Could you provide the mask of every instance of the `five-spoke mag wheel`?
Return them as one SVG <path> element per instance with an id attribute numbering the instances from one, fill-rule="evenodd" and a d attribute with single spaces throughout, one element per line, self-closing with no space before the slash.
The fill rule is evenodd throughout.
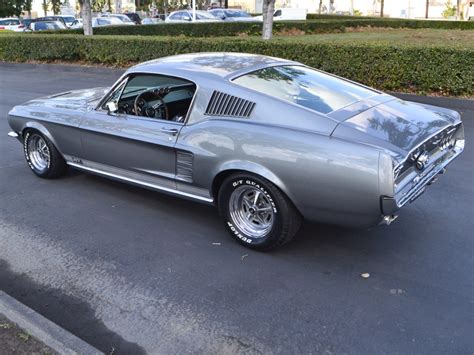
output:
<path id="1" fill-rule="evenodd" d="M 218 194 L 218 203 L 219 211 L 225 221 L 225 225 L 232 236 L 238 241 L 248 247 L 259 250 L 268 250 L 283 245 L 292 239 L 301 225 L 301 216 L 292 203 L 272 182 L 255 175 L 241 172 L 233 174 L 227 177 L 221 185 Z"/>

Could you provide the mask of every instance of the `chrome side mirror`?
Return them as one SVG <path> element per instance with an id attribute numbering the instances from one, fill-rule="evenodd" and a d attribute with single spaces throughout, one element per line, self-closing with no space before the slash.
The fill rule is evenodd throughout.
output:
<path id="1" fill-rule="evenodd" d="M 106 103 L 106 107 L 107 107 L 108 114 L 116 113 L 118 111 L 118 107 L 116 102 L 114 101 L 110 101 Z"/>

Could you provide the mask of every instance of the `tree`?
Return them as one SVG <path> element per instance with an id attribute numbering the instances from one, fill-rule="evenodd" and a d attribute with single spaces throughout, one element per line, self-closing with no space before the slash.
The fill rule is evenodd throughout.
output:
<path id="1" fill-rule="evenodd" d="M 381 0 L 381 4 L 380 17 L 384 17 L 384 0 Z"/>
<path id="2" fill-rule="evenodd" d="M 323 5 L 323 0 L 319 0 L 318 14 L 321 14 Z"/>
<path id="3" fill-rule="evenodd" d="M 24 9 L 25 4 L 26 6 L 26 1 L 24 0 L 0 0 L 0 17 L 19 16 L 22 12 Z"/>
<path id="4" fill-rule="evenodd" d="M 83 20 L 83 25 L 84 35 L 88 36 L 89 35 L 93 35 L 92 22 L 92 17 L 91 4 L 90 0 L 79 0 L 80 10 Z"/>
<path id="5" fill-rule="evenodd" d="M 271 39 L 272 37 L 273 23 L 273 17 L 275 5 L 275 0 L 263 0 L 263 4 L 262 8 L 263 16 L 262 38 L 262 39 L 267 40 Z"/>
<path id="6" fill-rule="evenodd" d="M 50 5 L 54 15 L 56 15 L 60 14 L 61 10 L 61 5 L 63 4 L 61 0 L 49 0 Z"/>
<path id="7" fill-rule="evenodd" d="M 49 3 L 48 0 L 43 0 L 42 3 L 42 8 L 44 12 L 44 16 L 47 16 L 47 12 L 49 7 Z"/>
<path id="8" fill-rule="evenodd" d="M 425 9 L 425 18 L 428 19 L 429 13 L 429 4 L 430 0 L 426 0 Z"/>

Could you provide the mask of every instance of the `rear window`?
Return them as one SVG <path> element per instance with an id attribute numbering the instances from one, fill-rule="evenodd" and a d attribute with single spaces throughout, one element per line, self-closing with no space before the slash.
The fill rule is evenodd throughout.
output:
<path id="1" fill-rule="evenodd" d="M 246 74 L 233 80 L 236 84 L 313 110 L 325 114 L 339 109 L 352 103 L 368 97 L 373 96 L 376 92 L 364 87 L 303 66 L 277 66 L 262 69 Z"/>

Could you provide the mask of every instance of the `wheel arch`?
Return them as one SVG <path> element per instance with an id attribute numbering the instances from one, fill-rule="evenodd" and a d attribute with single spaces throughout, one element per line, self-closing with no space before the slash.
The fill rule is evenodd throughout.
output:
<path id="1" fill-rule="evenodd" d="M 282 180 L 268 168 L 256 163 L 245 161 L 231 161 L 223 164 L 215 175 L 213 181 L 212 180 L 211 193 L 214 201 L 218 201 L 218 194 L 220 186 L 227 177 L 235 173 L 249 173 L 264 178 L 272 183 L 286 195 L 297 209 L 299 210 L 298 206 L 295 202 L 294 198 L 289 190 Z"/>
<path id="2" fill-rule="evenodd" d="M 21 136 L 23 140 L 27 131 L 32 130 L 38 131 L 40 133 L 46 137 L 54 146 L 59 153 L 64 157 L 63 153 L 60 150 L 56 141 L 52 135 L 47 129 L 45 126 L 38 122 L 32 121 L 28 121 L 30 122 L 26 122 L 21 131 Z"/>

